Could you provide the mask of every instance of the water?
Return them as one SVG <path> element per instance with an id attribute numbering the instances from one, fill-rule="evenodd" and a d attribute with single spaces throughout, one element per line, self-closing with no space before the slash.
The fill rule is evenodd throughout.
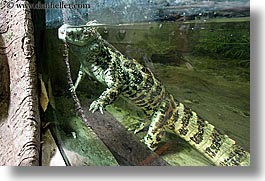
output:
<path id="1" fill-rule="evenodd" d="M 196 112 L 202 117 L 207 120 L 232 138 L 240 145 L 249 151 L 250 137 L 250 101 L 250 86 L 249 82 L 250 78 L 249 73 L 250 60 L 249 53 L 250 49 L 249 44 L 249 18 L 235 18 L 225 19 L 208 19 L 204 21 L 168 22 L 144 24 L 135 24 L 117 28 L 115 27 L 109 27 L 103 30 L 103 36 L 126 55 L 135 58 L 140 62 L 151 69 L 153 73 L 157 76 L 175 98 Z M 132 121 L 141 113 L 134 113 L 134 119 L 130 119 L 126 113 L 136 112 L 129 107 L 122 117 L 119 111 L 110 108 L 119 119 L 126 127 L 132 130 L 138 127 L 139 123 Z M 125 108 L 124 101 L 120 100 L 115 106 Z M 168 159 L 166 153 L 164 158 L 173 164 L 171 155 Z M 174 142 L 175 136 L 167 139 Z M 191 165 L 202 164 L 195 161 Z M 139 133 L 139 138 L 142 138 L 143 134 Z"/>
<path id="2" fill-rule="evenodd" d="M 196 112 L 202 117 L 233 139 L 246 150 L 250 150 L 250 31 L 250 17 L 215 17 L 198 15 L 194 18 L 181 21 L 159 21 L 136 23 L 129 23 L 118 25 L 100 26 L 98 30 L 105 39 L 128 57 L 134 58 L 142 64 L 148 67 L 165 86 L 168 91 L 178 100 Z M 60 49 L 62 43 L 56 38 L 55 30 L 48 30 L 47 47 L 49 54 L 47 53 L 49 74 L 52 83 L 58 116 L 57 134 L 61 143 L 68 154 L 68 158 L 76 165 L 113 165 L 117 164 L 109 153 L 105 152 L 107 162 L 102 162 L 96 154 L 88 156 L 94 151 L 88 143 L 90 136 L 86 127 L 81 120 L 76 117 L 72 99 L 68 90 L 68 85 L 64 76 L 65 68 L 62 62 L 62 55 Z M 107 111 L 102 118 L 100 114 L 91 114 L 88 110 L 90 102 L 98 97 L 105 88 L 93 80 L 86 78 L 80 85 L 77 91 L 78 96 L 88 117 L 98 121 L 103 130 L 108 126 L 110 131 L 106 137 L 112 137 L 111 133 L 120 127 L 112 122 L 105 122 L 105 120 L 119 121 L 131 134 L 145 122 L 149 122 L 140 110 L 123 99 L 119 98 L 111 105 L 107 106 Z M 171 165 L 210 165 L 211 163 L 187 143 L 168 131 L 162 143 L 170 143 L 166 150 L 162 150 L 162 157 Z M 80 54 L 76 51 L 70 51 L 70 57 L 73 79 L 75 79 L 78 71 Z M 135 134 L 136 138 L 140 140 L 144 137 L 146 130 Z M 122 165 L 131 165 L 127 161 Z M 121 128 L 122 133 L 127 131 Z M 123 138 L 122 135 L 114 138 Z M 115 159 L 119 154 L 114 154 Z M 102 120 L 104 124 L 100 124 Z"/>

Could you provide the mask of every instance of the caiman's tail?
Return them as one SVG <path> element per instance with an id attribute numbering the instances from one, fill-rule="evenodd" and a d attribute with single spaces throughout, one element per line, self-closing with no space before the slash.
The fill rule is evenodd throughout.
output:
<path id="1" fill-rule="evenodd" d="M 173 111 L 173 115 L 174 119 L 170 119 L 168 123 L 171 129 L 173 129 L 175 133 L 188 142 L 199 151 L 212 161 L 215 165 L 220 166 L 250 166 L 250 154 L 241 147 L 235 143 L 235 141 L 230 138 L 226 135 L 222 134 L 212 125 L 206 121 L 198 117 L 196 113 L 184 107 L 183 103 L 175 103 Z"/>

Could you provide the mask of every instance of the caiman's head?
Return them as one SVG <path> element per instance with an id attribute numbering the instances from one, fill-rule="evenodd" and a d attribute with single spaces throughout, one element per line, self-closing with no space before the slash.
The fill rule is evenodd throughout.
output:
<path id="1" fill-rule="evenodd" d="M 100 37 L 99 33 L 97 32 L 95 27 L 91 26 L 72 26 L 67 24 L 63 24 L 58 30 L 58 35 L 59 39 L 60 39 L 67 43 L 79 46 L 84 46 L 92 42 L 96 39 Z"/>

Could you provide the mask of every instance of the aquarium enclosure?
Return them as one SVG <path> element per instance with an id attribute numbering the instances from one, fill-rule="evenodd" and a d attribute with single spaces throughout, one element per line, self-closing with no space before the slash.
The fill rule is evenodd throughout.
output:
<path id="1" fill-rule="evenodd" d="M 41 165 L 50 166 L 163 166 L 250 166 L 250 160 L 250 6 L 249 0 L 79 0 L 43 0 L 35 3 L 32 15 L 39 18 L 33 18 L 35 33 L 38 84 L 40 108 L 41 132 Z M 45 5 L 45 10 L 36 8 Z"/>

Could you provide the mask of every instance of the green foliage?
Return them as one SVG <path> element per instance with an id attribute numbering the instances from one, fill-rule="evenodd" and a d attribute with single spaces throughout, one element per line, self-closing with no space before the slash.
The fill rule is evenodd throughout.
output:
<path id="1" fill-rule="evenodd" d="M 243 60 L 238 62 L 239 65 L 243 67 L 249 67 L 249 61 L 245 61 L 250 59 L 250 47 L 249 22 L 244 22 L 242 23 L 225 23 L 217 25 L 215 23 L 207 25 L 206 26 L 191 33 L 191 49 L 193 54 L 200 55 L 205 55 L 210 56 L 214 58 L 226 58 L 236 60 Z"/>
<path id="2" fill-rule="evenodd" d="M 140 48 L 144 48 L 147 53 L 152 54 L 167 54 L 167 53 L 172 51 L 176 51 L 177 47 L 175 42 L 177 42 L 178 37 L 174 34 L 178 34 L 176 32 L 175 26 L 174 28 L 171 24 L 163 24 L 162 28 L 157 28 L 159 27 L 153 28 L 151 28 L 148 33 L 146 33 L 145 39 L 139 42 L 138 45 Z"/>

